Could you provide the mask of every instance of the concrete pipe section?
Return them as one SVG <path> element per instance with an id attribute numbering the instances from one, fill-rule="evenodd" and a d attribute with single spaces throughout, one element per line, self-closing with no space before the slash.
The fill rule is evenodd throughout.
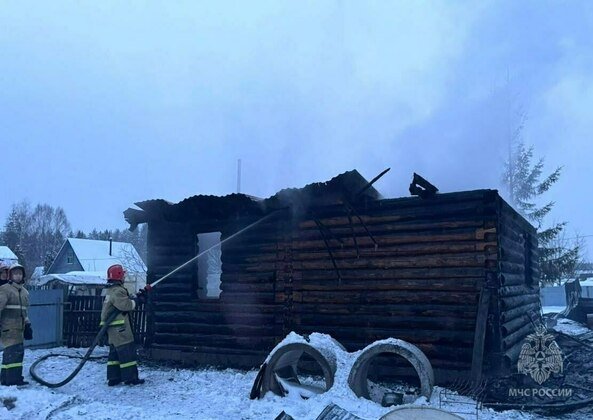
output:
<path id="1" fill-rule="evenodd" d="M 280 344 L 268 357 L 264 366 L 261 381 L 261 389 L 259 395 L 263 396 L 269 391 L 281 396 L 285 396 L 290 393 L 298 393 L 304 399 L 327 391 L 333 386 L 337 365 L 337 357 L 332 347 L 336 345 L 343 347 L 333 339 L 326 345 L 303 341 Z M 306 359 L 310 364 L 316 364 L 318 368 L 316 370 L 321 378 L 316 381 L 303 380 L 306 376 L 300 370 L 299 363 Z"/>
<path id="2" fill-rule="evenodd" d="M 434 375 L 432 367 L 428 359 L 419 348 L 405 341 L 396 339 L 388 339 L 375 342 L 365 348 L 354 362 L 348 380 L 349 386 L 358 397 L 363 397 L 367 399 L 373 399 L 370 397 L 368 381 L 369 369 L 374 359 L 381 355 L 391 354 L 403 357 L 411 364 L 419 377 L 420 385 L 420 395 L 424 396 L 429 400 L 431 396 L 434 384 Z"/>
<path id="3" fill-rule="evenodd" d="M 457 415 L 440 409 L 424 406 L 401 406 L 391 411 L 380 418 L 379 420 L 463 420 L 463 417 Z"/>

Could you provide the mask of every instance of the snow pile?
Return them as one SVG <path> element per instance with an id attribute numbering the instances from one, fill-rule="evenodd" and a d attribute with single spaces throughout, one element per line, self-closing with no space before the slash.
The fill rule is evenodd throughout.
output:
<path id="1" fill-rule="evenodd" d="M 573 336 L 576 336 L 590 332 L 592 331 L 581 324 L 575 321 L 565 318 L 559 318 L 557 321 L 557 325 L 552 328 L 558 332 Z"/>

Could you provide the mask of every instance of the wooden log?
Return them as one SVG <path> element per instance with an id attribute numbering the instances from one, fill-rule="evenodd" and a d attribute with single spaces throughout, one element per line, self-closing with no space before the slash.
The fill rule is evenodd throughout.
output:
<path id="1" fill-rule="evenodd" d="M 465 217 L 461 217 L 445 220 L 439 220 L 423 222 L 419 222 L 415 220 L 409 221 L 401 221 L 401 217 L 396 215 L 376 216 L 361 214 L 361 219 L 371 232 L 375 229 L 381 229 L 385 227 L 392 230 L 404 230 L 415 231 L 427 229 L 452 229 L 470 227 L 483 227 L 483 220 L 469 220 Z M 347 234 L 350 230 L 350 223 L 347 215 L 339 216 L 339 215 L 330 219 L 322 219 L 321 222 L 333 232 Z M 302 232 L 309 230 L 313 231 L 317 231 L 317 226 L 314 220 L 306 220 L 298 224 L 298 228 Z M 363 233 L 362 225 L 355 219 L 353 219 L 353 225 L 357 232 Z M 329 223 L 324 222 L 329 220 Z"/>
<path id="2" fill-rule="evenodd" d="M 299 280 L 296 275 L 293 290 L 311 291 L 352 290 L 425 290 L 429 291 L 434 290 L 464 291 L 469 292 L 473 291 L 477 292 L 479 283 L 481 279 L 472 278 L 468 279 L 390 279 L 343 279 L 339 285 L 335 284 L 335 279 L 329 279 L 324 281 L 316 280 Z"/>
<path id="3" fill-rule="evenodd" d="M 152 303 L 152 307 L 154 312 L 185 311 L 192 311 L 198 313 L 202 313 L 219 312 L 227 314 L 239 314 L 276 313 L 282 311 L 283 305 L 279 304 L 265 304 L 245 302 L 232 303 L 219 300 L 202 300 L 188 301 L 185 298 L 185 301 L 173 302 L 165 302 L 157 301 Z"/>
<path id="4" fill-rule="evenodd" d="M 440 267 L 438 270 L 433 268 L 383 269 L 379 270 L 375 269 L 359 269 L 343 270 L 342 275 L 342 280 L 362 278 L 369 279 L 399 279 L 404 278 L 413 279 L 415 278 L 420 279 L 425 278 L 429 279 L 450 278 L 471 278 L 480 277 L 485 278 L 485 267 Z M 307 270 L 299 273 L 301 279 L 318 280 L 322 280 L 330 278 L 335 278 L 335 272 L 332 270 Z"/>
<path id="5" fill-rule="evenodd" d="M 174 293 L 189 293 L 192 291 L 192 287 L 191 283 L 166 283 L 164 282 L 158 285 L 159 289 L 157 293 L 161 294 Z"/>
<path id="6" fill-rule="evenodd" d="M 506 351 L 510 349 L 513 345 L 523 340 L 527 335 L 533 331 L 533 327 L 530 322 L 522 327 L 503 338 L 503 349 Z"/>
<path id="7" fill-rule="evenodd" d="M 189 266 L 175 273 L 166 280 L 169 281 L 181 281 L 181 279 L 191 279 L 194 275 L 197 270 L 197 266 L 189 267 Z M 150 276 L 154 276 L 159 278 L 169 273 L 179 266 L 161 266 L 157 264 L 150 266 L 149 270 L 147 274 Z"/>
<path id="8" fill-rule="evenodd" d="M 522 306 L 520 306 L 510 310 L 502 312 L 501 317 L 501 322 L 505 323 L 522 316 L 531 310 L 538 312 L 540 308 L 540 302 L 533 302 Z"/>
<path id="9" fill-rule="evenodd" d="M 341 326 L 345 328 L 363 327 L 366 328 L 398 328 L 402 329 L 413 328 L 417 328 L 438 329 L 439 327 L 454 330 L 469 330 L 473 331 L 475 328 L 475 320 L 471 319 L 457 318 L 450 315 L 438 318 L 434 317 L 418 316 L 409 316 L 398 318 L 387 316 L 381 314 L 365 315 L 360 315 L 349 317 L 345 317 L 340 315 L 326 314 L 298 314 L 294 313 L 293 318 L 295 325 L 316 325 L 322 328 L 325 326 Z"/>
<path id="10" fill-rule="evenodd" d="M 275 337 L 271 336 L 270 337 L 260 336 L 247 337 L 215 335 L 171 333 L 154 333 L 154 344 L 180 344 L 198 346 L 226 347 L 269 350 L 273 347 L 276 341 Z"/>
<path id="11" fill-rule="evenodd" d="M 170 322 L 206 324 L 224 325 L 228 324 L 245 325 L 270 325 L 276 322 L 276 315 L 272 313 L 228 313 L 206 312 L 182 311 L 158 311 L 154 313 L 154 322 L 159 323 Z"/>
<path id="12" fill-rule="evenodd" d="M 238 293 L 247 293 L 274 292 L 275 288 L 275 284 L 273 282 L 252 284 L 226 282 L 222 282 L 220 287 L 223 292 Z"/>
<path id="13" fill-rule="evenodd" d="M 516 369 L 517 363 L 522 347 L 524 343 L 521 341 L 519 341 L 511 347 L 505 351 L 503 358 L 503 362 L 506 369 L 510 372 L 516 373 Z"/>
<path id="14" fill-rule="evenodd" d="M 329 292 L 317 291 L 313 292 L 303 291 L 292 291 L 292 298 L 294 302 L 313 303 L 338 302 L 345 303 L 374 304 L 399 303 L 447 304 L 472 305 L 478 304 L 478 292 L 422 291 L 405 292 L 401 291 L 377 291 L 369 290 L 367 291 L 333 291 Z M 275 295 L 282 300 L 282 292 Z"/>
<path id="15" fill-rule="evenodd" d="M 274 261 L 268 263 L 246 264 L 240 264 L 222 263 L 222 271 L 229 273 L 239 272 L 252 273 L 257 273 L 273 271 L 279 270 L 283 267 L 283 263 Z"/>
<path id="16" fill-rule="evenodd" d="M 504 274 L 523 275 L 524 277 L 525 273 L 525 268 L 523 264 L 512 263 L 507 261 L 501 261 L 500 264 L 500 271 Z"/>
<path id="17" fill-rule="evenodd" d="M 275 300 L 275 292 L 253 292 L 249 293 L 230 292 L 224 291 L 221 295 L 221 300 L 228 302 L 260 303 L 273 303 Z"/>
<path id="18" fill-rule="evenodd" d="M 521 274 L 516 274 L 504 273 L 499 276 L 500 278 L 501 285 L 506 286 L 515 286 L 526 285 L 526 281 L 525 276 Z"/>
<path id="19" fill-rule="evenodd" d="M 278 336 L 282 334 L 282 325 L 278 325 L 274 324 L 254 326 L 250 325 L 225 325 L 205 323 L 185 322 L 155 322 L 155 334 L 166 333 L 206 335 L 217 335 L 233 337 L 247 337 L 254 336 L 258 337 L 273 336 Z"/>
<path id="20" fill-rule="evenodd" d="M 500 260 L 503 261 L 521 265 L 525 266 L 525 255 L 523 254 L 517 254 L 507 249 L 501 249 L 501 256 Z"/>
<path id="21" fill-rule="evenodd" d="M 414 203 L 395 202 L 390 200 L 382 200 L 377 202 L 378 206 L 370 206 L 363 210 L 359 209 L 359 214 L 363 214 L 374 217 L 389 216 L 399 216 L 399 220 L 420 220 L 424 219 L 431 220 L 455 216 L 459 217 L 464 215 L 469 217 L 473 216 L 476 217 L 491 214 L 495 214 L 496 210 L 493 204 L 485 204 L 480 200 L 473 199 L 466 201 L 431 201 L 431 205 L 427 206 L 426 201 L 422 202 Z M 343 223 L 344 215 L 343 207 L 333 208 L 330 206 L 319 208 L 313 208 L 315 214 L 324 225 L 331 226 L 336 223 Z"/>
<path id="22" fill-rule="evenodd" d="M 475 305 L 459 306 L 455 305 L 415 304 L 407 304 L 385 305 L 378 304 L 368 305 L 357 305 L 333 303 L 315 304 L 293 302 L 293 314 L 313 314 L 320 315 L 325 314 L 340 315 L 344 316 L 348 319 L 360 316 L 382 314 L 386 316 L 393 317 L 423 316 L 430 317 L 452 317 L 460 319 L 466 318 L 475 320 L 477 308 Z"/>
<path id="23" fill-rule="evenodd" d="M 192 298 L 190 294 L 186 293 L 161 293 L 156 289 L 152 292 L 153 298 L 153 302 L 166 303 L 166 302 L 175 303 L 187 302 L 188 300 Z"/>
<path id="24" fill-rule="evenodd" d="M 448 265 L 456 263 L 465 264 L 483 265 L 486 258 L 485 252 L 453 253 L 447 253 L 424 255 L 400 255 L 392 253 L 388 254 L 382 251 L 362 253 L 358 258 L 353 255 L 344 255 L 338 251 L 333 252 L 336 262 L 338 262 L 346 264 L 350 262 L 371 262 L 377 265 L 386 266 L 388 262 L 409 263 L 414 263 L 418 265 L 431 266 L 437 264 L 444 264 Z M 316 252 L 308 255 L 306 259 L 300 259 L 298 254 L 296 253 L 291 256 L 291 260 L 292 264 L 310 265 L 327 260 L 329 254 L 321 252 Z M 385 262 L 385 264 L 380 263 Z"/>
<path id="25" fill-rule="evenodd" d="M 515 286 L 509 286 L 501 287 L 499 295 L 505 297 L 521 296 L 534 294 L 534 288 L 526 285 L 519 285 Z"/>
<path id="26" fill-rule="evenodd" d="M 237 272 L 233 272 L 223 271 L 221 274 L 221 282 L 224 283 L 266 283 L 275 281 L 277 273 L 276 271 L 259 272 L 253 273 Z"/>
<path id="27" fill-rule="evenodd" d="M 284 254 L 276 251 L 275 252 L 259 253 L 254 253 L 244 254 L 236 252 L 231 253 L 227 253 L 223 252 L 221 260 L 222 263 L 266 263 L 279 261 L 283 260 Z"/>
<path id="28" fill-rule="evenodd" d="M 237 356 L 245 354 L 248 355 L 263 355 L 265 358 L 271 349 L 265 350 L 255 350 L 246 348 L 226 347 L 219 347 L 200 345 L 199 346 L 179 344 L 161 344 L 155 343 L 150 347 L 155 349 L 171 351 L 178 351 L 192 353 L 196 352 L 210 354 L 224 354 L 233 356 Z"/>
<path id="29" fill-rule="evenodd" d="M 501 328 L 501 332 L 504 336 L 508 336 L 514 332 L 525 326 L 526 324 L 530 324 L 530 319 L 528 318 L 526 313 L 524 313 L 524 316 L 520 316 L 502 324 Z"/>
<path id="30" fill-rule="evenodd" d="M 539 302 L 540 299 L 539 294 L 533 294 L 520 296 L 510 297 L 505 297 L 500 300 L 503 311 L 507 311 L 518 307 L 528 305 L 526 304 L 532 303 Z"/>

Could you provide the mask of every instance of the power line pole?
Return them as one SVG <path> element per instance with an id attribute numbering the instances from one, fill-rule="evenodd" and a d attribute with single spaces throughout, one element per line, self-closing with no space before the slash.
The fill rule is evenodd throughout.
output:
<path id="1" fill-rule="evenodd" d="M 237 166 L 237 193 L 240 193 L 241 191 L 241 159 L 238 159 Z"/>

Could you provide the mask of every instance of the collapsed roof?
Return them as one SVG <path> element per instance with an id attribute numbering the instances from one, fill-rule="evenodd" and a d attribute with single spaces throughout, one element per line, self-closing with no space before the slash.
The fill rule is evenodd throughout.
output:
<path id="1" fill-rule="evenodd" d="M 275 210 L 283 208 L 290 208 L 294 214 L 300 214 L 313 207 L 333 205 L 352 205 L 359 202 L 379 200 L 383 197 L 357 170 L 351 170 L 337 176 L 328 181 L 309 184 L 302 188 L 291 188 L 283 189 L 267 199 L 263 199 L 240 193 L 235 193 L 224 196 L 202 195 L 196 195 L 185 199 L 175 204 L 162 199 L 156 199 L 135 203 L 141 210 L 129 208 L 124 213 L 125 220 L 130 224 L 130 229 L 134 230 L 139 224 L 155 220 L 180 221 L 186 220 L 190 217 L 209 220 L 213 219 L 222 220 L 232 217 L 249 216 L 261 216 Z"/>

